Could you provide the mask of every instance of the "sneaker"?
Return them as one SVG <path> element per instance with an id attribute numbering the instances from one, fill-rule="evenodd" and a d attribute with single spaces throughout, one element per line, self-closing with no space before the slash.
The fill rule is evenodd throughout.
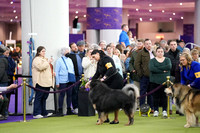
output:
<path id="1" fill-rule="evenodd" d="M 32 117 L 35 119 L 39 119 L 44 117 L 41 115 L 37 115 Z"/>
<path id="2" fill-rule="evenodd" d="M 53 115 L 53 113 L 49 113 L 45 116 L 49 117 Z"/>
<path id="3" fill-rule="evenodd" d="M 74 110 L 74 114 L 78 114 L 78 108 L 75 108 Z"/>
<path id="4" fill-rule="evenodd" d="M 154 112 L 153 116 L 156 117 L 158 117 L 159 113 L 158 111 L 154 111 Z"/>
<path id="5" fill-rule="evenodd" d="M 162 113 L 163 117 L 167 117 L 168 116 L 166 111 L 163 111 Z"/>

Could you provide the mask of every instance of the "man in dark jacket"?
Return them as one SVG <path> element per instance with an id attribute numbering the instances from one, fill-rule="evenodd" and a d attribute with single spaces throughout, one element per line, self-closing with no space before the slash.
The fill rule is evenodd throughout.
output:
<path id="1" fill-rule="evenodd" d="M 176 40 L 171 40 L 170 42 L 169 40 L 169 44 L 170 50 L 163 56 L 170 58 L 172 66 L 170 73 L 171 77 L 170 81 L 171 79 L 171 81 L 176 83 L 180 82 L 180 77 L 179 62 L 179 56 L 181 53 L 177 48 L 177 44 Z M 170 96 L 170 114 L 172 114 L 172 99 Z M 177 114 L 180 114 L 178 113 L 180 112 L 176 111 Z M 182 115 L 181 113 L 180 115 Z"/>
<path id="2" fill-rule="evenodd" d="M 170 58 L 172 66 L 172 68 L 170 73 L 171 77 L 172 75 L 174 79 L 175 77 L 175 82 L 180 82 L 180 73 L 178 65 L 179 65 L 179 56 L 181 53 L 177 48 L 177 44 L 176 40 L 171 40 L 170 42 L 169 40 L 169 44 L 170 50 L 163 56 Z"/>
<path id="3" fill-rule="evenodd" d="M 71 49 L 71 53 L 68 55 L 67 53 L 66 57 L 67 55 L 70 59 L 71 57 L 72 62 L 73 62 L 76 79 L 76 82 L 80 80 L 83 73 L 82 63 L 82 59 L 84 56 L 83 54 L 79 53 L 78 48 L 76 44 L 77 43 L 72 43 L 69 45 Z M 72 93 L 72 103 L 75 115 L 76 114 L 78 113 L 78 92 L 80 85 L 79 83 L 78 85 L 73 88 Z"/>
<path id="4" fill-rule="evenodd" d="M 8 68 L 8 62 L 4 55 L 2 54 L 6 51 L 6 47 L 2 45 L 0 47 L 0 87 L 2 87 L 7 86 L 8 80 L 7 72 Z"/>
<path id="5" fill-rule="evenodd" d="M 0 45 L 0 87 L 6 87 L 8 83 L 7 68 L 8 70 L 8 62 L 4 55 L 2 54 L 6 51 L 6 47 L 2 45 Z M 6 115 L 8 104 L 8 100 L 4 95 L 0 95 L 0 119 L 7 119 Z"/>
<path id="6" fill-rule="evenodd" d="M 139 53 L 138 51 L 137 57 L 135 61 L 135 69 L 137 73 L 137 74 L 140 78 L 140 96 L 141 96 L 149 92 L 150 91 L 149 82 L 149 73 L 150 75 L 149 67 L 149 63 L 150 59 L 154 58 L 154 54 L 152 50 L 152 44 L 151 40 L 147 39 L 145 39 L 144 44 L 144 48 Z M 153 99 L 152 95 L 149 95 L 147 98 L 147 102 L 150 106 L 152 110 L 153 113 Z M 145 103 L 145 97 L 140 99 L 140 106 Z"/>

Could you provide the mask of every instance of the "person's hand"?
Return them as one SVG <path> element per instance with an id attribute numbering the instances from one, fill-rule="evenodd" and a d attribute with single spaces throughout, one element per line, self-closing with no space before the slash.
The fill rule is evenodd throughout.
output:
<path id="1" fill-rule="evenodd" d="M 133 71 L 133 73 L 137 71 L 133 70 L 132 73 Z"/>
<path id="2" fill-rule="evenodd" d="M 47 61 L 50 63 L 54 62 L 53 61 L 53 58 L 52 57 Z"/>
<path id="3" fill-rule="evenodd" d="M 12 89 L 17 88 L 17 84 L 11 84 L 10 87 L 9 85 L 7 89 Z"/>
<path id="4" fill-rule="evenodd" d="M 53 76 L 56 77 L 56 73 L 54 72 L 53 71 Z"/>
<path id="5" fill-rule="evenodd" d="M 3 99 L 5 98 L 1 95 L 0 94 L 0 99 L 4 100 Z"/>
<path id="6" fill-rule="evenodd" d="M 57 88 L 59 88 L 59 85 L 56 85 Z"/>
<path id="7" fill-rule="evenodd" d="M 90 88 L 90 81 L 89 81 L 85 84 L 85 88 Z"/>
<path id="8" fill-rule="evenodd" d="M 190 84 L 186 85 L 191 88 Z"/>

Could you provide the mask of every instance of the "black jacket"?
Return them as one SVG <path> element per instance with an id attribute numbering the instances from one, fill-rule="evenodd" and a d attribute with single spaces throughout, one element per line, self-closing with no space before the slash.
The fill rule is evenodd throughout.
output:
<path id="1" fill-rule="evenodd" d="M 8 81 L 7 71 L 8 67 L 8 62 L 6 58 L 2 55 L 0 55 L 0 84 L 3 83 L 7 83 Z"/>
<path id="2" fill-rule="evenodd" d="M 77 62 L 76 54 L 75 53 L 70 53 L 68 56 L 72 61 L 74 66 L 74 71 L 75 71 L 75 74 L 76 76 L 82 76 L 79 74 L 79 70 L 78 70 L 78 63 Z M 81 61 L 84 56 L 83 54 L 80 54 L 80 53 L 78 54 L 80 57 L 81 58 Z M 82 67 L 82 63 L 81 63 L 81 67 Z M 81 62 L 82 62 L 82 61 Z"/>
<path id="3" fill-rule="evenodd" d="M 112 58 L 106 55 L 102 57 L 101 58 L 98 62 L 97 67 L 97 68 L 96 72 L 92 79 L 96 79 L 100 78 L 104 76 L 106 76 L 106 80 L 105 78 L 104 83 L 108 85 L 110 88 L 115 89 L 122 89 L 123 87 L 123 79 L 122 77 L 117 70 L 115 66 L 114 62 Z"/>
<path id="4" fill-rule="evenodd" d="M 171 51 L 173 50 L 168 50 L 170 51 L 166 53 L 165 56 L 166 57 L 170 58 L 172 66 L 170 74 L 172 74 L 170 75 L 176 77 L 175 73 L 177 73 L 175 72 L 180 70 L 176 70 L 179 68 L 177 67 L 179 64 L 179 60 L 180 52 L 177 48 L 175 52 Z"/>

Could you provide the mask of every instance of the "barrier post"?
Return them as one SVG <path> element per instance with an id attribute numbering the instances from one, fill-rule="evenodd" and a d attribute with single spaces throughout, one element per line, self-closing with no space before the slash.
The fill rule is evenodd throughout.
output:
<path id="1" fill-rule="evenodd" d="M 23 95 L 24 93 L 23 98 L 24 96 L 23 101 L 23 107 L 24 111 L 23 118 L 23 122 L 26 122 L 26 78 L 23 78 Z"/>
<path id="2" fill-rule="evenodd" d="M 127 73 L 127 82 L 129 85 L 130 81 L 130 73 Z"/>
<path id="3" fill-rule="evenodd" d="M 169 111 L 170 109 L 170 98 L 171 97 L 167 96 L 167 100 L 168 98 L 167 103 L 167 113 L 169 119 L 170 117 L 169 118 L 170 115 Z M 167 80 L 167 81 L 162 84 L 165 85 L 168 87 L 171 85 L 169 84 L 173 85 L 173 84 L 170 80 L 170 76 L 166 76 Z"/>
<path id="4" fill-rule="evenodd" d="M 169 98 L 171 97 L 167 96 L 168 101 L 167 108 L 167 114 L 169 118 L 170 112 L 169 114 L 170 106 L 170 99 Z M 169 78 L 170 80 L 170 76 L 165 77 L 167 78 L 166 84 L 168 88 L 170 83 L 170 82 Z"/>

